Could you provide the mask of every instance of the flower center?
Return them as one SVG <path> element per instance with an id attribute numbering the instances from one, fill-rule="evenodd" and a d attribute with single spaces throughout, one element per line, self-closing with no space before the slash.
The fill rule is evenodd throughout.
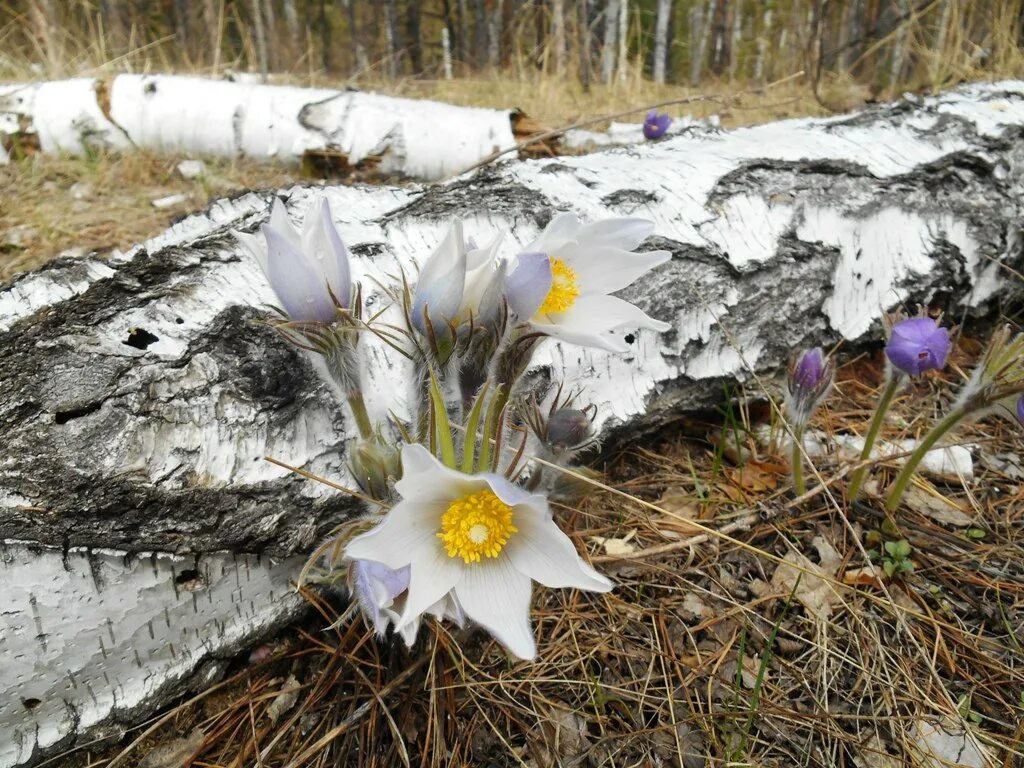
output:
<path id="1" fill-rule="evenodd" d="M 437 535 L 442 541 L 449 557 L 461 557 L 465 563 L 479 562 L 482 557 L 494 558 L 500 554 L 510 535 L 518 530 L 512 523 L 512 507 L 504 503 L 491 490 L 487 489 L 453 501 L 441 519 L 441 531 Z"/>
<path id="2" fill-rule="evenodd" d="M 564 312 L 572 307 L 579 295 L 576 273 L 563 261 L 559 259 L 551 259 L 552 284 L 548 293 L 539 309 L 539 313 L 543 314 Z"/>

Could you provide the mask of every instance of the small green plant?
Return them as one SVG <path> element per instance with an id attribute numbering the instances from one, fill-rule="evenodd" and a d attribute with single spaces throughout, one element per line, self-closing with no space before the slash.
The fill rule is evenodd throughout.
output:
<path id="1" fill-rule="evenodd" d="M 895 541 L 886 541 L 883 546 L 884 554 L 882 560 L 883 570 L 890 579 L 899 579 L 911 575 L 915 569 L 915 563 L 909 559 L 912 549 L 910 544 L 905 538 Z"/>

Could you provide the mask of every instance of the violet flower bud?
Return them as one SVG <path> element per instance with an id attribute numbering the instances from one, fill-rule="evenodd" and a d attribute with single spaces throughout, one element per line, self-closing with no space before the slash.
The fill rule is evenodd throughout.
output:
<path id="1" fill-rule="evenodd" d="M 803 352 L 791 366 L 788 372 L 786 405 L 789 415 L 796 425 L 802 427 L 806 425 L 815 410 L 828 392 L 833 382 L 834 366 L 830 358 L 826 357 L 819 346 Z"/>
<path id="2" fill-rule="evenodd" d="M 1018 399 L 1016 405 L 1016 414 L 1019 421 L 1024 425 L 1024 395 L 1021 395 Z"/>
<path id="3" fill-rule="evenodd" d="M 890 339 L 885 349 L 885 353 L 893 366 L 907 375 L 918 376 L 929 370 L 944 368 L 951 346 L 948 329 L 939 326 L 934 319 L 927 317 L 916 317 L 903 320 L 894 325 Z"/>
<path id="4" fill-rule="evenodd" d="M 656 109 L 648 112 L 643 124 L 643 134 L 646 139 L 652 140 L 661 138 L 667 131 L 672 121 L 670 116 L 666 113 L 658 113 Z"/>
<path id="5" fill-rule="evenodd" d="M 587 412 L 579 409 L 562 408 L 551 414 L 546 423 L 546 437 L 548 445 L 557 452 L 576 448 L 586 443 L 592 437 L 592 419 Z"/>

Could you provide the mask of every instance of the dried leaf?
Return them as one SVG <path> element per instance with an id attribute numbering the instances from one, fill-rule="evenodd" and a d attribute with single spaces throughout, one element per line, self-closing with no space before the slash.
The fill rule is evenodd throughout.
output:
<path id="1" fill-rule="evenodd" d="M 904 493 L 903 501 L 913 510 L 942 524 L 957 527 L 965 527 L 971 525 L 973 517 L 966 513 L 964 508 L 940 495 L 934 494 L 917 487 L 911 487 Z"/>
<path id="2" fill-rule="evenodd" d="M 852 586 L 865 586 L 875 588 L 881 588 L 883 584 L 881 576 L 875 567 L 870 565 L 865 567 L 850 569 L 844 573 L 842 579 L 845 584 Z"/>
<path id="3" fill-rule="evenodd" d="M 636 535 L 636 531 L 634 530 L 624 537 L 620 538 L 616 538 L 596 536 L 592 537 L 593 541 L 604 548 L 607 555 L 612 556 L 626 556 L 636 551 L 636 547 L 629 541 Z"/>
<path id="4" fill-rule="evenodd" d="M 151 750 L 139 764 L 139 768 L 180 768 L 202 747 L 206 734 L 198 727 L 186 736 L 160 745 Z"/>
<path id="5" fill-rule="evenodd" d="M 813 563 L 801 553 L 791 552 L 784 557 L 784 562 L 777 567 L 772 578 L 772 584 L 779 592 L 791 593 L 795 590 L 795 597 L 809 613 L 820 620 L 826 620 L 831 616 L 834 606 L 841 604 L 840 587 L 829 582 L 819 576 L 835 576 L 835 570 L 829 571 Z"/>
<path id="6" fill-rule="evenodd" d="M 291 674 L 284 683 L 280 692 L 267 709 L 267 715 L 271 722 L 275 722 L 295 705 L 300 687 L 298 680 Z"/>

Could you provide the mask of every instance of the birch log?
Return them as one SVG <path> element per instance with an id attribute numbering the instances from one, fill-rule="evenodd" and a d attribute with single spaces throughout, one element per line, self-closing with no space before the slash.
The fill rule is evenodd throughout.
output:
<path id="1" fill-rule="evenodd" d="M 0 292 L 0 423 L 4 424 L 0 485 L 0 577 L 6 597 L 0 616 L 0 766 L 25 765 L 141 717 L 217 675 L 223 661 L 295 614 L 299 604 L 287 587 L 302 555 L 355 507 L 349 499 L 266 463 L 267 454 L 346 484 L 344 445 L 353 430 L 311 362 L 258 322 L 271 295 L 256 264 L 233 243 L 231 228 L 252 230 L 267 218 L 272 192 L 221 200 L 124 255 L 108 260 L 62 260 L 20 278 Z M 326 193 L 353 254 L 371 313 L 385 300 L 370 278 L 408 270 L 440 240 L 451 216 L 465 217 L 467 233 L 483 243 L 493 231 L 509 230 L 508 251 L 532 238 L 556 210 L 573 210 L 587 219 L 616 215 L 648 216 L 657 226 L 645 248 L 669 248 L 674 258 L 624 294 L 673 328 L 662 336 L 623 330 L 632 352 L 615 356 L 551 343 L 541 347 L 534 376 L 579 383 L 607 439 L 633 437 L 716 400 L 724 384 L 777 373 L 794 347 L 845 341 L 850 348 L 881 336 L 880 313 L 901 302 L 938 305 L 956 319 L 982 314 L 1021 290 L 1001 272 L 1024 269 L 1020 230 L 1024 184 L 1024 82 L 969 87 L 928 99 L 909 99 L 841 118 L 796 120 L 722 133 L 691 135 L 579 157 L 513 162 L 433 187 L 296 187 L 278 191 L 294 216 Z M 371 413 L 405 409 L 408 376 L 402 360 L 367 338 L 364 365 Z"/>
<path id="2" fill-rule="evenodd" d="M 34 151 L 80 154 L 97 150 L 129 151 L 135 148 L 223 156 L 242 156 L 296 163 L 306 157 L 319 158 L 327 155 L 336 167 L 353 173 L 435 180 L 456 174 L 494 152 L 515 146 L 519 111 L 461 107 L 430 101 L 397 98 L 373 93 L 221 81 L 186 76 L 122 74 L 110 81 L 88 78 L 38 83 L 0 85 L 0 145 Z M 7 157 L 0 149 L 0 164 Z"/>

